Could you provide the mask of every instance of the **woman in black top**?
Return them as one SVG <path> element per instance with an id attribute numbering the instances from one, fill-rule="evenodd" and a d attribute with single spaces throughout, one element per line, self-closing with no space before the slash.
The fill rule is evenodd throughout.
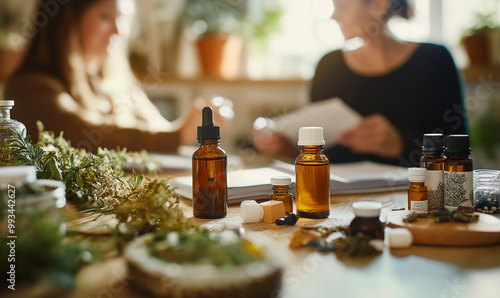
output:
<path id="1" fill-rule="evenodd" d="M 338 22 L 346 41 L 357 37 L 363 40 L 363 46 L 350 51 L 338 50 L 325 55 L 318 64 L 311 88 L 311 101 L 315 102 L 335 97 L 339 97 L 364 117 L 358 125 L 342 134 L 339 145 L 324 150 L 332 163 L 367 160 L 404 166 L 418 165 L 421 152 L 421 140 L 424 133 L 433 132 L 441 132 L 445 134 L 466 133 L 462 101 L 462 93 L 458 74 L 451 55 L 443 46 L 408 42 L 397 40 L 388 29 L 387 22 L 392 16 L 410 17 L 411 11 L 406 0 L 333 0 L 335 8 L 332 18 Z M 292 145 L 286 144 L 283 137 L 274 135 L 272 141 L 264 139 L 257 134 L 256 147 L 266 152 L 277 153 Z"/>

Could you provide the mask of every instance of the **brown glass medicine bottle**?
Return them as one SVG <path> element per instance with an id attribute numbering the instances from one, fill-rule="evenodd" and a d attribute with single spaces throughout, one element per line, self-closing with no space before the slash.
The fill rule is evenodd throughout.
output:
<path id="1" fill-rule="evenodd" d="M 424 212 L 428 211 L 427 188 L 425 185 L 426 177 L 426 168 L 408 168 L 408 180 L 410 181 L 410 185 L 408 189 L 408 210 L 420 212 Z"/>
<path id="2" fill-rule="evenodd" d="M 327 218 L 330 213 L 330 180 L 329 161 L 323 152 L 325 142 L 322 127 L 303 127 L 299 129 L 299 137 L 298 144 L 300 152 L 299 156 L 295 159 L 296 185 L 296 206 L 297 212 L 300 217 L 311 218 Z"/>
<path id="3" fill-rule="evenodd" d="M 444 167 L 445 163 L 444 150 L 444 138 L 443 134 L 437 133 L 430 133 L 423 136 L 422 156 L 420 160 L 420 166 L 427 169 L 425 184 L 427 188 L 428 198 L 428 210 L 432 210 L 444 207 Z"/>
<path id="4" fill-rule="evenodd" d="M 198 218 L 221 218 L 227 216 L 227 154 L 219 147 L 220 139 L 220 131 L 219 127 L 214 125 L 213 118 L 213 110 L 209 107 L 205 107 L 202 112 L 202 126 L 198 126 L 198 141 L 200 148 L 193 154 L 192 163 L 193 195 L 193 215 Z"/>
<path id="5" fill-rule="evenodd" d="M 447 144 L 445 152 L 446 156 L 444 174 L 444 202 L 445 208 L 449 209 L 453 209 L 461 205 L 466 205 L 473 206 L 473 162 L 470 156 L 469 137 L 468 135 L 463 134 L 461 135 L 449 135 L 447 138 Z"/>
<path id="6" fill-rule="evenodd" d="M 293 196 L 290 192 L 291 178 L 287 177 L 271 177 L 272 192 L 269 197 L 270 200 L 275 200 L 283 202 L 284 207 L 284 211 L 288 214 L 293 213 Z"/>
<path id="7" fill-rule="evenodd" d="M 363 201 L 361 202 L 356 202 L 352 204 L 353 210 L 356 217 L 352 220 L 349 226 L 349 233 L 354 236 L 361 233 L 370 237 L 373 239 L 377 239 L 384 240 L 384 230 L 385 226 L 383 222 L 379 220 L 382 204 L 377 202 Z"/>

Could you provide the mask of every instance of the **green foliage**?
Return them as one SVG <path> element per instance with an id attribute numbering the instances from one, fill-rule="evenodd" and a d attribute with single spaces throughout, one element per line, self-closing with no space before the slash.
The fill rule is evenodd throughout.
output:
<path id="1" fill-rule="evenodd" d="M 75 283 L 74 276 L 82 264 L 81 258 L 85 251 L 83 248 L 76 244 L 68 244 L 64 243 L 65 236 L 55 224 L 53 214 L 42 212 L 36 209 L 32 209 L 16 213 L 16 232 L 19 236 L 15 240 L 15 251 L 16 283 L 21 284 L 25 282 L 32 282 L 42 280 L 47 280 L 57 286 L 68 288 L 74 287 Z M 3 245 L 0 245 L 0 254 L 2 257 L 0 261 L 1 268 L 9 268 L 8 257 L 10 247 L 5 244 L 8 239 L 2 239 Z"/>
<path id="2" fill-rule="evenodd" d="M 498 136 L 498 131 L 500 131 L 500 115 L 496 109 L 492 106 L 484 112 L 484 113 L 472 127 L 472 132 L 471 136 L 472 146 L 476 149 L 484 149 L 485 157 L 490 160 L 496 160 L 497 156 L 497 152 L 500 147 L 500 139 Z"/>
<path id="3" fill-rule="evenodd" d="M 234 238 L 228 241 L 221 238 L 223 234 L 205 231 L 200 233 L 189 231 L 182 231 L 178 233 L 160 234 L 155 235 L 154 240 L 148 244 L 148 248 L 151 255 L 162 260 L 183 264 L 212 264 L 216 266 L 237 266 L 255 262 L 262 261 L 264 257 L 263 252 L 247 240 L 234 235 Z M 170 237 L 175 238 L 175 242 L 169 241 Z"/>
<path id="4" fill-rule="evenodd" d="M 236 1 L 228 0 L 188 0 L 186 8 L 186 17 L 188 22 L 192 25 L 194 30 L 200 35 L 208 35 L 220 33 L 230 33 L 235 32 L 239 29 L 241 14 L 239 5 Z"/>
<path id="5" fill-rule="evenodd" d="M 43 126 L 39 122 L 39 142 L 33 146 L 28 136 L 24 138 L 19 134 L 15 134 L 10 143 L 13 159 L 22 165 L 36 165 L 38 178 L 59 180 L 64 182 L 66 186 L 66 198 L 81 209 L 92 208 L 87 211 L 96 214 L 115 214 L 120 223 L 120 231 L 133 236 L 159 230 L 179 230 L 185 227 L 194 227 L 194 223 L 185 217 L 182 210 L 179 206 L 179 197 L 165 180 L 148 180 L 143 184 L 143 175 L 137 176 L 135 170 L 129 179 L 125 179 L 124 164 L 133 161 L 137 164 L 137 155 L 127 153 L 125 149 L 112 150 L 99 148 L 97 156 L 82 149 L 75 148 L 64 138 L 62 132 L 58 138 L 50 131 L 44 131 Z M 146 152 L 139 153 L 143 161 L 149 161 Z"/>

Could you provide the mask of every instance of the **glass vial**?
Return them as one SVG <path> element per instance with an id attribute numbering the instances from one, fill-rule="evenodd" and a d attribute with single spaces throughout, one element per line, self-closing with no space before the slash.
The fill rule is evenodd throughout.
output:
<path id="1" fill-rule="evenodd" d="M 420 212 L 424 212 L 428 211 L 427 187 L 425 186 L 426 176 L 426 168 L 408 168 L 408 178 L 411 183 L 408 189 L 408 210 Z"/>
<path id="2" fill-rule="evenodd" d="M 427 169 L 425 184 L 427 188 L 428 206 L 428 210 L 432 210 L 444 207 L 444 166 L 445 162 L 444 151 L 444 138 L 443 134 L 437 133 L 430 133 L 423 136 L 422 156 L 420 160 L 420 166 Z"/>
<path id="3" fill-rule="evenodd" d="M 445 208 L 450 209 L 454 209 L 461 205 L 468 206 L 472 206 L 473 200 L 473 162 L 470 156 L 469 137 L 468 135 L 451 135 L 447 137 L 447 146 L 445 152 L 446 157 L 444 175 L 444 190 Z"/>
<path id="4" fill-rule="evenodd" d="M 202 112 L 202 126 L 198 126 L 198 142 L 201 146 L 193 155 L 192 163 L 193 195 L 193 215 L 198 218 L 221 218 L 227 216 L 227 154 L 219 147 L 220 139 L 220 131 L 219 126 L 214 126 L 213 115 L 213 110 L 209 107 L 205 107 Z"/>
<path id="5" fill-rule="evenodd" d="M 293 196 L 290 192 L 291 178 L 287 177 L 271 177 L 272 192 L 269 197 L 270 200 L 275 200 L 283 202 L 284 208 L 285 213 L 288 214 L 293 213 Z"/>
<path id="6" fill-rule="evenodd" d="M 362 202 L 356 202 L 352 204 L 353 210 L 356 217 L 351 221 L 349 228 L 350 234 L 354 236 L 360 233 L 370 236 L 373 239 L 377 239 L 384 240 L 384 231 L 385 225 L 381 222 L 379 218 L 382 205 L 381 203 L 375 202 L 364 201 Z"/>
<path id="7" fill-rule="evenodd" d="M 0 148 L 2 148 L 6 145 L 5 143 L 16 131 L 24 137 L 26 136 L 26 129 L 25 125 L 18 121 L 11 119 L 10 112 L 14 104 L 14 100 L 0 100 Z"/>
<path id="8" fill-rule="evenodd" d="M 297 208 L 297 212 L 300 217 L 311 218 L 327 218 L 330 213 L 330 180 L 329 161 L 323 152 L 325 142 L 322 127 L 303 127 L 299 129 L 299 135 L 298 144 L 300 152 L 299 156 L 295 160 Z"/>

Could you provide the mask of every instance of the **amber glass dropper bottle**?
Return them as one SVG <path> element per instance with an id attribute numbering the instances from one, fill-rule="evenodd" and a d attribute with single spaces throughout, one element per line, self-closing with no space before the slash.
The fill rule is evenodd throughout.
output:
<path id="1" fill-rule="evenodd" d="M 193 215 L 198 218 L 221 218 L 227 216 L 227 154 L 219 147 L 220 139 L 220 131 L 219 126 L 215 126 L 213 119 L 213 110 L 209 107 L 205 107 L 202 112 L 202 126 L 198 126 L 197 130 L 200 147 L 193 155 L 192 164 L 193 194 Z"/>

